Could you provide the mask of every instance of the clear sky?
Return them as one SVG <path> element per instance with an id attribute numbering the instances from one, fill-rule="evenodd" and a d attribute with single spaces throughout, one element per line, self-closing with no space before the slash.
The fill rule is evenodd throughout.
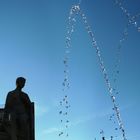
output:
<path id="1" fill-rule="evenodd" d="M 78 0 L 1 0 L 0 3 L 0 105 L 4 104 L 7 93 L 15 88 L 15 81 L 16 77 L 21 76 L 25 77 L 27 81 L 24 91 L 28 93 L 32 101 L 34 101 L 36 110 L 35 114 L 36 120 L 36 140 L 63 140 L 66 138 L 65 134 L 60 137 L 58 135 L 62 128 L 63 127 L 60 121 L 61 118 L 59 114 L 60 109 L 59 102 L 63 96 L 62 89 L 62 84 L 64 77 L 64 66 L 63 61 L 65 46 L 66 27 L 68 22 L 69 11 L 72 5 L 78 3 Z M 115 116 L 113 119 L 116 123 L 109 120 L 110 116 L 113 112 L 112 108 L 113 106 L 109 96 L 107 88 L 102 75 L 95 50 L 91 45 L 91 41 L 85 29 L 85 28 L 80 16 L 77 19 L 75 30 L 72 37 L 72 44 L 69 67 L 70 73 L 70 78 L 69 101 L 71 106 L 68 112 L 68 116 L 70 122 L 68 130 L 69 135 L 68 140 L 94 140 L 94 138 L 101 140 L 100 132 L 103 128 L 105 137 L 109 140 L 110 136 L 115 136 L 114 140 L 123 140 L 119 130 L 115 130 L 118 126 Z M 140 93 L 140 74 L 139 76 L 140 68 L 140 47 L 140 33 L 135 26 L 130 26 L 128 30 L 128 38 L 123 44 L 120 57 L 119 75 L 117 76 L 118 80 L 116 85 L 119 92 L 116 98 L 118 105 L 119 103 L 120 110 L 128 140 L 136 140 L 140 139 L 140 130 L 139 126 L 140 112 Z M 97 42 L 100 48 L 107 71 L 110 78 L 112 73 L 116 51 L 123 31 L 127 23 L 127 19 L 118 6 L 115 5 L 113 0 L 83 0 L 81 4 L 81 9 L 85 14 L 90 25 L 94 33 Z M 133 15 L 140 13 L 139 0 L 124 0 L 123 4 L 129 11 Z M 136 21 L 140 27 L 140 18 Z"/>

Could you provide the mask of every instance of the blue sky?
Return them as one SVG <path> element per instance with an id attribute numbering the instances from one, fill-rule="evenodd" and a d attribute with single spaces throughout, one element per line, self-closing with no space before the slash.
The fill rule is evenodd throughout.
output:
<path id="1" fill-rule="evenodd" d="M 66 139 L 65 134 L 60 137 L 58 135 L 64 126 L 59 122 L 61 118 L 58 112 L 61 110 L 59 102 L 63 96 L 62 88 L 62 84 L 64 77 L 63 70 L 64 72 L 63 56 L 64 58 L 65 44 L 66 28 L 68 21 L 69 11 L 72 5 L 78 3 L 78 0 L 23 0 L 5 0 L 0 2 L 0 74 L 0 104 L 4 104 L 7 92 L 15 88 L 15 79 L 19 76 L 24 76 L 28 80 L 24 91 L 28 93 L 32 101 L 35 101 L 36 113 L 36 140 L 44 140 L 49 139 L 51 140 Z M 68 130 L 63 130 L 69 132 L 68 140 L 91 140 L 95 138 L 99 140 L 101 139 L 100 130 L 103 129 L 107 139 L 113 134 L 115 140 L 122 140 L 122 134 L 114 129 L 118 127 L 118 124 L 108 120 L 113 111 L 112 108 L 113 106 L 109 96 L 108 91 L 101 72 L 95 50 L 91 45 L 91 41 L 86 31 L 80 16 L 77 19 L 75 30 L 72 37 L 72 45 L 69 63 L 70 77 L 69 101 L 71 106 L 68 112 L 68 117 L 70 122 Z M 140 103 L 140 97 L 139 93 L 140 89 L 140 78 L 139 74 L 140 70 L 139 62 L 140 58 L 140 47 L 139 49 L 140 42 L 139 38 L 140 34 L 135 26 L 130 26 L 128 30 L 128 38 L 124 43 L 121 51 L 120 60 L 118 80 L 116 85 L 119 92 L 116 98 L 119 105 L 128 140 L 133 140 L 140 139 L 140 130 L 139 126 L 140 110 L 139 111 Z M 81 9 L 85 14 L 90 25 L 94 33 L 97 42 L 100 48 L 103 59 L 110 79 L 113 68 L 116 51 L 123 31 L 127 23 L 127 19 L 118 6 L 115 5 L 113 0 L 106 1 L 98 0 L 83 0 L 81 4 Z M 123 2 L 123 4 L 129 11 L 133 15 L 140 13 L 139 0 L 132 1 L 128 0 Z M 138 25 L 140 27 L 140 19 L 137 19 Z"/>

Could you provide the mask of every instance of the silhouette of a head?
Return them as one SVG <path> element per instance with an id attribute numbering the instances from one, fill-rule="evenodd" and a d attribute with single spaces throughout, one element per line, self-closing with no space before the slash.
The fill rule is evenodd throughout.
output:
<path id="1" fill-rule="evenodd" d="M 18 88 L 22 89 L 25 85 L 26 79 L 22 77 L 18 77 L 16 80 L 16 84 L 17 88 Z"/>

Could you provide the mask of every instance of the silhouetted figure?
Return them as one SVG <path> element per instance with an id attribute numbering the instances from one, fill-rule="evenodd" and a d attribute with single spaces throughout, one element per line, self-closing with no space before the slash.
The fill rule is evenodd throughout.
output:
<path id="1" fill-rule="evenodd" d="M 22 89 L 25 85 L 26 79 L 22 77 L 18 77 L 16 80 L 16 89 L 12 91 L 9 92 L 6 99 L 5 110 L 5 114 L 9 114 L 8 116 L 10 124 L 7 129 L 8 129 L 9 132 L 12 140 L 30 140 L 30 133 L 29 128 L 30 114 L 31 102 L 27 94 L 22 91 Z"/>

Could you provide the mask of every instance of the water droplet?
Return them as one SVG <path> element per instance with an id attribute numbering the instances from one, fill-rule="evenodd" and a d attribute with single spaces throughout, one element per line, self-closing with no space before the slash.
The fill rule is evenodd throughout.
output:
<path id="1" fill-rule="evenodd" d="M 68 109 L 69 107 L 70 106 L 66 106 L 64 107 Z"/>
<path id="2" fill-rule="evenodd" d="M 136 28 L 137 26 L 137 22 L 135 20 L 134 25 Z"/>
<path id="3" fill-rule="evenodd" d="M 115 128 L 116 132 L 118 129 L 119 128 Z"/>
<path id="4" fill-rule="evenodd" d="M 60 111 L 59 114 L 62 114 L 62 111 Z"/>
<path id="5" fill-rule="evenodd" d="M 67 133 L 66 137 L 70 136 L 68 135 Z"/>
<path id="6" fill-rule="evenodd" d="M 140 27 L 138 27 L 138 32 L 140 32 Z"/>
<path id="7" fill-rule="evenodd" d="M 62 62 L 65 64 L 68 62 L 65 60 Z"/>
<path id="8" fill-rule="evenodd" d="M 58 135 L 60 136 L 64 133 L 62 132 Z"/>
<path id="9" fill-rule="evenodd" d="M 65 82 L 63 82 L 62 85 L 65 86 Z"/>
<path id="10" fill-rule="evenodd" d="M 117 70 L 116 73 L 119 74 L 119 70 Z"/>
<path id="11" fill-rule="evenodd" d="M 69 120 L 67 120 L 66 123 L 69 123 Z"/>

